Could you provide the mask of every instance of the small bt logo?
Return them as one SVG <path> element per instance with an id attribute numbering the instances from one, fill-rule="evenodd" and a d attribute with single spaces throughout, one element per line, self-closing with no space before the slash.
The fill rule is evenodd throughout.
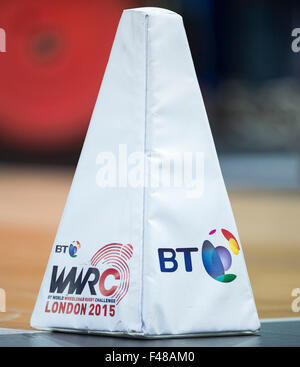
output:
<path id="1" fill-rule="evenodd" d="M 77 257 L 78 250 L 82 247 L 81 246 L 80 242 L 75 240 L 69 246 L 67 245 L 56 245 L 55 248 L 55 253 L 66 253 L 66 252 L 68 248 L 68 251 L 69 255 L 73 258 Z"/>
<path id="2" fill-rule="evenodd" d="M 69 253 L 72 258 L 77 257 L 77 253 L 81 246 L 79 241 L 73 241 L 71 245 L 70 243 L 69 249 Z"/>

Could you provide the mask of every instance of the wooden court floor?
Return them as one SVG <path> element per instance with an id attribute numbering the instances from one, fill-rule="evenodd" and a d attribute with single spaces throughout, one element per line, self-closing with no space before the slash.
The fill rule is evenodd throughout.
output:
<path id="1" fill-rule="evenodd" d="M 0 288 L 4 289 L 6 294 L 6 312 L 0 312 L 0 327 L 30 329 L 29 321 L 55 236 L 73 176 L 74 169 L 53 169 L 1 166 L 0 171 Z M 268 191 L 264 192 L 248 191 L 230 191 L 229 195 L 236 220 L 257 307 L 260 318 L 300 317 L 300 313 L 293 312 L 291 306 L 293 299 L 292 290 L 300 287 L 300 192 Z"/>

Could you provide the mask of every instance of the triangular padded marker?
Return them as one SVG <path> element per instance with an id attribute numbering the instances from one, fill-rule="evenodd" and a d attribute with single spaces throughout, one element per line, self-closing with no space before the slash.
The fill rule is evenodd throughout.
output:
<path id="1" fill-rule="evenodd" d="M 238 234 L 220 168 L 181 17 L 172 11 L 156 8 L 139 8 L 124 11 L 122 15 L 86 138 L 31 320 L 31 326 L 40 329 L 54 329 L 147 337 L 187 336 L 203 334 L 255 332 L 260 326 Z M 182 158 L 183 169 L 172 172 L 177 185 L 163 186 L 157 184 L 153 172 L 147 168 L 159 160 L 163 162 L 175 153 Z M 189 165 L 191 155 L 200 158 L 199 186 L 180 185 L 180 172 L 186 177 L 185 167 Z M 124 175 L 130 163 L 139 161 L 140 152 L 143 156 L 142 175 L 143 185 L 129 185 L 129 176 Z M 109 160 L 116 172 L 102 170 Z M 124 153 L 130 158 L 124 163 Z"/>

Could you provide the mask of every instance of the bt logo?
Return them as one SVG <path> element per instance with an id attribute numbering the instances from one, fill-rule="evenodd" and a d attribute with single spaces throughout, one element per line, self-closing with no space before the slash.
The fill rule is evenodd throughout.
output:
<path id="1" fill-rule="evenodd" d="M 231 282 L 236 278 L 236 274 L 229 274 L 225 272 L 230 269 L 232 262 L 232 258 L 228 249 L 223 246 L 214 247 L 212 243 L 208 240 L 204 240 L 202 247 L 202 262 L 207 273 L 214 279 L 220 282 L 227 283 Z M 185 269 L 186 272 L 192 272 L 193 268 L 192 263 L 192 253 L 198 252 L 198 247 L 186 247 L 184 248 L 176 248 L 175 250 L 171 248 L 159 248 L 158 253 L 160 268 L 161 272 L 175 272 L 179 266 L 177 258 L 177 253 L 183 253 L 183 257 Z M 222 236 L 227 240 L 231 250 L 234 255 L 238 255 L 240 250 L 238 242 L 231 232 L 225 229 L 221 229 Z M 209 232 L 209 236 L 212 236 L 218 231 L 215 229 Z"/>
<path id="2" fill-rule="evenodd" d="M 77 257 L 77 253 L 81 246 L 79 241 L 73 241 L 71 245 L 70 243 L 69 249 L 69 253 L 72 258 Z"/>
<path id="3" fill-rule="evenodd" d="M 78 251 L 81 247 L 81 245 L 79 241 L 73 241 L 69 246 L 65 245 L 56 245 L 55 250 L 56 253 L 66 253 L 67 249 L 70 256 L 74 258 L 77 257 L 77 253 Z"/>

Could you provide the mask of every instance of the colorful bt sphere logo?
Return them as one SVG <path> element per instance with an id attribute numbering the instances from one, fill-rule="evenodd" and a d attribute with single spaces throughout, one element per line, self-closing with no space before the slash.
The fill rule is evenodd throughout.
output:
<path id="1" fill-rule="evenodd" d="M 204 266 L 206 271 L 211 277 L 220 282 L 227 283 L 232 282 L 237 276 L 234 274 L 226 274 L 225 272 L 230 269 L 232 263 L 232 259 L 231 255 L 229 251 L 226 247 L 220 246 L 214 247 L 212 243 L 208 240 L 205 240 L 202 247 L 202 258 Z M 222 234 L 228 242 L 231 250 L 234 255 L 238 255 L 240 250 L 238 242 L 231 232 L 225 229 L 221 229 Z M 210 231 L 208 235 L 212 236 L 216 233 L 217 229 Z"/>
<path id="2" fill-rule="evenodd" d="M 78 251 L 81 247 L 80 242 L 78 241 L 73 241 L 72 244 L 70 244 L 69 248 L 69 252 L 70 256 L 74 258 L 77 257 L 77 253 Z"/>

